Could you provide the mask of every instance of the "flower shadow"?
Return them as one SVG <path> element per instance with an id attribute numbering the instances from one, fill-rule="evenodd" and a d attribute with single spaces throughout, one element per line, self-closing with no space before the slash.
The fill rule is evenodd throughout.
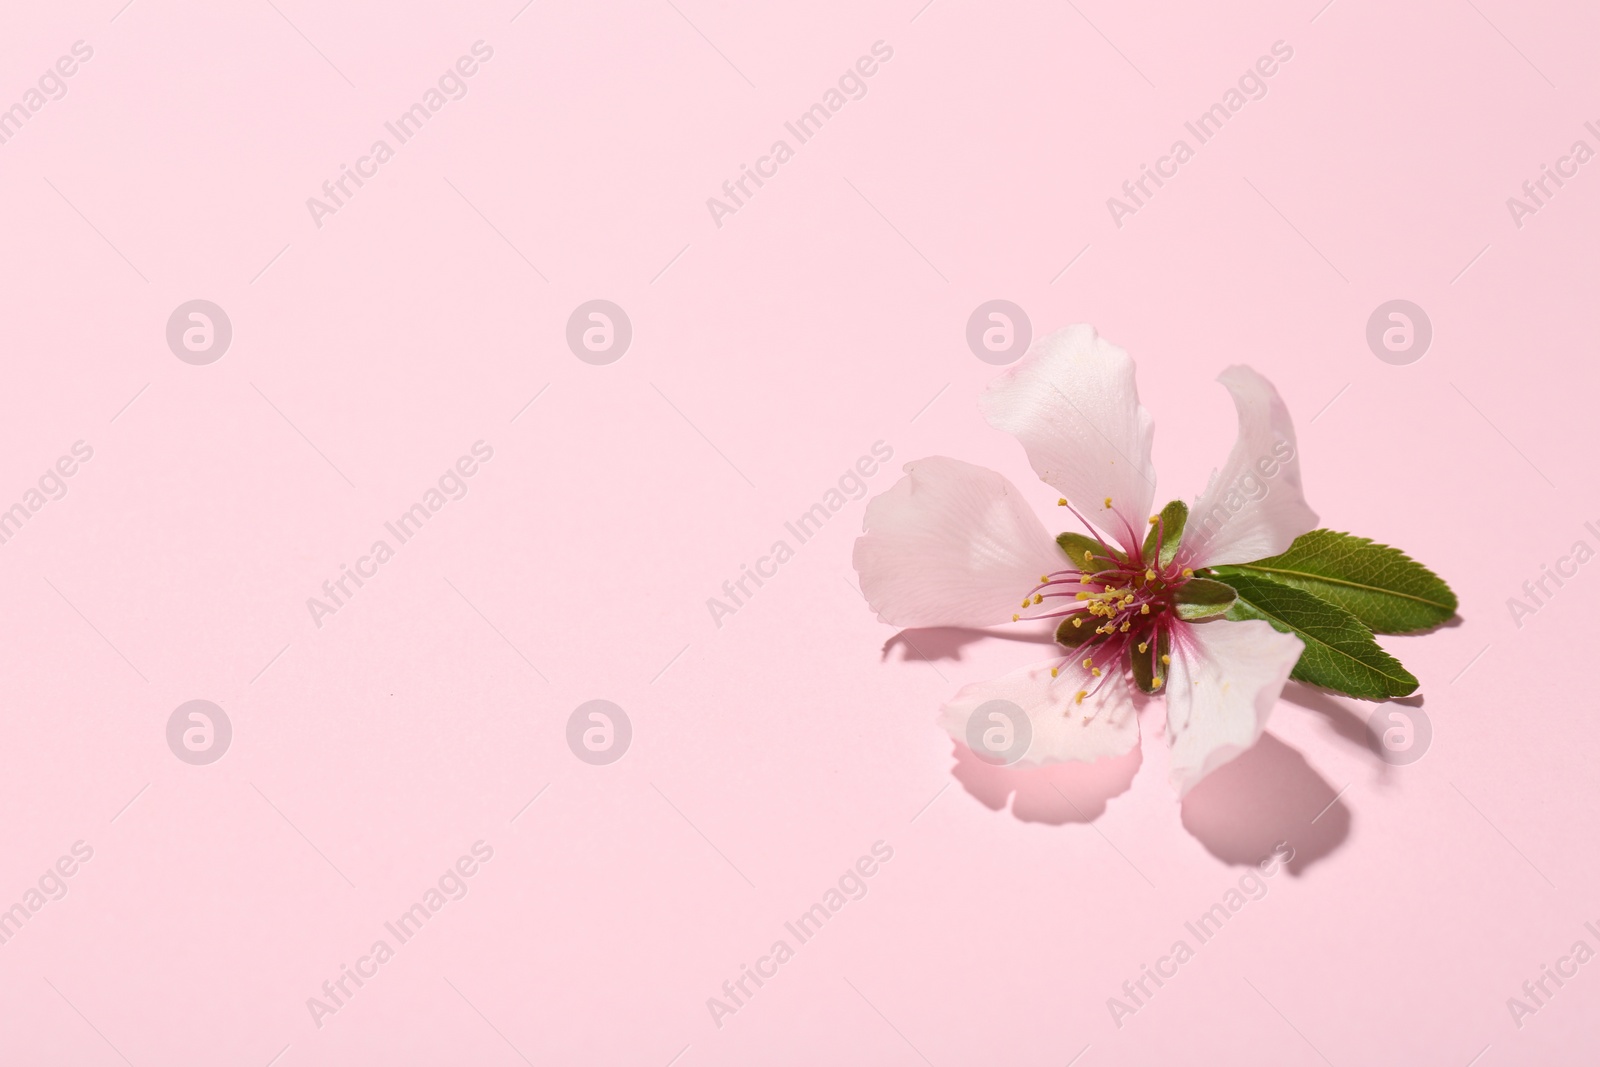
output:
<path id="1" fill-rule="evenodd" d="M 1336 850 L 1348 839 L 1353 819 L 1338 790 L 1319 775 L 1299 752 L 1267 732 L 1245 753 L 1212 773 L 1191 791 L 1181 804 L 1183 826 L 1213 855 L 1229 865 L 1256 865 L 1282 843 L 1294 850 L 1287 868 L 1295 877 Z"/>
<path id="2" fill-rule="evenodd" d="M 1090 763 L 1061 763 L 1040 767 L 1003 767 L 978 758 L 965 744 L 953 743 L 956 764 L 951 773 L 969 794 L 992 811 L 1002 811 L 1010 798 L 1012 815 L 1021 821 L 1057 825 L 1089 822 L 1102 816 L 1110 798 L 1127 791 L 1142 762 L 1141 748 L 1137 745 L 1127 754 Z"/>
<path id="3" fill-rule="evenodd" d="M 902 647 L 901 659 L 909 661 L 961 660 L 965 646 L 987 639 L 1001 639 L 1019 642 L 1055 646 L 1053 632 L 1047 630 L 1027 631 L 958 627 L 904 628 L 890 637 L 882 646 L 882 659 L 887 660 L 895 647 Z"/>

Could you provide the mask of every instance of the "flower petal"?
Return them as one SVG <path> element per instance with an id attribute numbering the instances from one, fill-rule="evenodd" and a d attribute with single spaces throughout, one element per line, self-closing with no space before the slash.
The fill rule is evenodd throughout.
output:
<path id="1" fill-rule="evenodd" d="M 1073 699 L 1078 690 L 1089 687 L 1087 671 L 1064 667 L 1059 678 L 1051 678 L 1052 662 L 1019 669 L 993 680 L 966 685 L 941 710 L 940 723 L 956 741 L 968 745 L 974 713 L 993 701 L 1009 702 L 1027 716 L 1031 735 L 1023 753 L 1008 753 L 1007 765 L 1036 766 L 1071 761 L 1087 762 L 1127 753 L 1138 743 L 1139 731 L 1131 685 L 1119 674 L 1106 680 L 1096 693 L 1079 704 Z M 989 729 L 1000 729 L 1003 741 L 989 748 L 998 755 L 1009 741 L 1006 718 L 992 709 L 984 714 L 975 730 L 980 739 Z M 986 751 L 974 749 L 982 757 Z"/>
<path id="2" fill-rule="evenodd" d="M 1064 566 L 1063 554 L 1015 486 L 1002 475 L 976 465 L 943 457 L 930 457 L 905 464 L 906 477 L 868 503 L 862 536 L 856 540 L 853 557 L 863 595 L 882 621 L 900 627 L 941 626 L 984 626 L 1010 621 L 1041 576 Z"/>
<path id="3" fill-rule="evenodd" d="M 1297 636 L 1278 632 L 1265 622 L 1217 620 L 1177 627 L 1166 686 L 1168 737 L 1171 748 L 1171 781 L 1181 797 L 1208 774 L 1244 752 L 1257 741 L 1304 646 Z"/>
<path id="4" fill-rule="evenodd" d="M 1238 438 L 1225 464 L 1213 476 L 1190 512 L 1179 554 L 1182 564 L 1193 567 L 1249 562 L 1283 553 L 1298 536 L 1316 527 L 1318 516 L 1304 501 L 1293 422 L 1279 394 L 1268 380 L 1249 367 L 1235 365 L 1224 371 L 1218 378 L 1231 392 L 1238 414 Z"/>
<path id="5" fill-rule="evenodd" d="M 980 398 L 980 409 L 990 424 L 1019 438 L 1036 473 L 1084 515 L 1130 550 L 1139 547 L 1155 489 L 1155 474 L 1150 455 L 1154 423 L 1138 400 L 1134 363 L 1125 351 L 1100 338 L 1092 326 L 1071 326 L 1037 340 L 1025 358 L 995 380 Z"/>

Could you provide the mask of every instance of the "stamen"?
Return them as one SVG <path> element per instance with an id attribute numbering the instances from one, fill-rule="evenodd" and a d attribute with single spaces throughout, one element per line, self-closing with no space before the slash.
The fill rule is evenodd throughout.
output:
<path id="1" fill-rule="evenodd" d="M 1108 496 L 1109 497 L 1104 498 L 1104 506 L 1108 509 L 1112 507 L 1112 498 Z"/>
<path id="2" fill-rule="evenodd" d="M 1075 696 L 1075 703 L 1081 705 L 1088 694 L 1089 693 L 1085 690 L 1080 689 Z"/>
<path id="3" fill-rule="evenodd" d="M 1058 498 L 1058 506 L 1064 507 L 1068 506 L 1068 502 L 1066 498 Z"/>
<path id="4" fill-rule="evenodd" d="M 1152 678 L 1152 688 L 1157 689 L 1161 688 L 1163 684 L 1163 680 L 1159 675 Z"/>
<path id="5" fill-rule="evenodd" d="M 1165 665 L 1170 665 L 1171 661 L 1170 655 L 1161 655 L 1161 662 Z"/>
<path id="6" fill-rule="evenodd" d="M 1182 576 L 1186 579 L 1194 578 L 1194 572 L 1192 568 L 1184 568 L 1182 571 Z"/>

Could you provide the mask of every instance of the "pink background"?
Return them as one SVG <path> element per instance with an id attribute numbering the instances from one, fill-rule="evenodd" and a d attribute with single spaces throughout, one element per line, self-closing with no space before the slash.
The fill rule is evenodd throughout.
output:
<path id="1" fill-rule="evenodd" d="M 1600 920 L 1592 653 L 1600 570 L 1592 563 L 1518 628 L 1505 603 L 1600 519 L 1592 455 L 1595 251 L 1600 175 L 1592 162 L 1519 230 L 1504 203 L 1597 120 L 1593 9 L 1487 0 L 1182 4 L 895 2 L 738 5 L 714 0 L 319 5 L 293 0 L 8 5 L 0 19 L 0 106 L 10 106 L 78 39 L 95 54 L 0 151 L 5 227 L 0 507 L 11 505 L 78 439 L 95 455 L 0 551 L 4 908 L 81 839 L 94 855 L 0 951 L 0 1061 L 19 1064 L 1041 1064 L 1591 1063 L 1600 963 L 1590 963 L 1519 1029 L 1505 1003 Z M 1384 640 L 1421 679 L 1433 747 L 1409 767 L 1380 760 L 1361 704 L 1290 687 L 1259 746 L 1178 804 L 1167 786 L 1159 704 L 1146 709 L 1143 757 L 1031 776 L 980 768 L 934 725 L 938 705 L 961 685 L 1043 657 L 1025 638 L 894 643 L 858 597 L 849 560 L 865 503 L 853 499 L 720 629 L 705 605 L 880 439 L 895 451 L 869 490 L 886 490 L 905 460 L 940 453 L 994 466 L 1051 508 L 1015 442 L 985 427 L 973 398 L 995 372 L 965 347 L 967 315 L 994 297 L 1024 306 L 1038 332 L 1089 321 L 1137 358 L 1165 498 L 1194 496 L 1233 438 L 1219 369 L 1247 361 L 1275 381 L 1296 416 L 1308 497 L 1326 524 L 1401 545 L 1440 571 L 1462 595 L 1462 622 L 1425 637 Z M 1138 214 L 1115 227 L 1104 203 L 1281 39 L 1294 57 Z M 314 627 L 305 603 L 480 439 L 495 456 L 339 613 Z M 321 229 L 304 205 L 480 39 L 494 58 Z M 720 229 L 704 204 L 881 39 L 893 60 Z M 305 1004 L 480 839 L 494 859 L 320 1029 Z M 894 859 L 720 1029 L 705 1004 L 880 839 Z M 1119 1029 L 1105 1004 L 1282 840 L 1297 859 Z M 1363 339 L 1371 310 L 1394 297 L 1420 303 L 1435 327 L 1431 350 L 1411 366 L 1380 363 Z M 195 297 L 225 308 L 235 337 L 220 362 L 191 367 L 165 345 L 168 314 Z M 220 762 L 191 767 L 166 747 L 167 716 L 193 698 L 222 704 L 235 734 Z M 626 309 L 635 337 L 618 363 L 581 363 L 563 340 L 572 309 L 600 297 Z M 581 763 L 564 740 L 572 709 L 600 697 L 626 709 L 632 747 L 609 767 Z"/>

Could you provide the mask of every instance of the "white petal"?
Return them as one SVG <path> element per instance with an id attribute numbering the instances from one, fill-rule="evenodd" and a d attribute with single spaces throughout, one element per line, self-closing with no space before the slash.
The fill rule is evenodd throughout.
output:
<path id="1" fill-rule="evenodd" d="M 1166 688 L 1172 783 L 1181 797 L 1208 774 L 1244 752 L 1257 741 L 1289 675 L 1304 648 L 1299 637 L 1278 632 L 1262 620 L 1239 621 L 1217 620 L 1183 626 L 1176 630 Z"/>
<path id="2" fill-rule="evenodd" d="M 1034 471 L 1091 521 L 1127 547 L 1136 547 L 1143 538 L 1155 486 L 1155 474 L 1150 455 L 1154 420 L 1138 402 L 1134 363 L 1125 351 L 1100 338 L 1092 327 L 1078 324 L 1036 340 L 1024 359 L 994 381 L 980 398 L 980 410 L 994 427 L 1014 434 L 1023 445 Z"/>
<path id="3" fill-rule="evenodd" d="M 1139 731 L 1131 684 L 1120 674 L 1109 679 L 1096 693 L 1079 704 L 1074 695 L 1100 679 L 1089 679 L 1087 672 L 1074 668 L 1063 669 L 1059 678 L 1051 678 L 1052 662 L 1016 670 L 994 680 L 966 685 L 941 710 L 940 723 L 956 741 L 968 744 L 974 712 L 993 701 L 1009 702 L 1027 716 L 1031 738 L 1021 754 L 1013 750 L 1003 762 L 1013 766 L 1034 766 L 1071 761 L 1087 762 L 1127 753 L 1138 743 Z M 987 730 L 998 730 L 995 743 L 985 747 L 991 752 L 1002 752 L 1016 734 L 1006 717 L 990 708 L 979 721 L 979 737 Z M 982 758 L 986 751 L 973 748 Z"/>
<path id="4" fill-rule="evenodd" d="M 863 595 L 882 621 L 900 627 L 945 626 L 985 626 L 1009 621 L 1043 574 L 1064 567 L 1065 556 L 1015 486 L 998 473 L 962 461 L 941 457 L 930 457 L 905 464 L 906 476 L 867 505 L 863 535 L 856 541 L 853 557 Z"/>
<path id="5" fill-rule="evenodd" d="M 1304 500 L 1294 428 L 1288 410 L 1270 382 L 1248 366 L 1231 366 L 1217 378 L 1231 393 L 1238 412 L 1238 438 L 1223 468 L 1213 472 L 1210 482 L 1190 512 L 1180 550 L 1180 562 L 1191 567 L 1249 562 L 1284 552 L 1296 537 L 1316 527 L 1318 518 Z"/>

